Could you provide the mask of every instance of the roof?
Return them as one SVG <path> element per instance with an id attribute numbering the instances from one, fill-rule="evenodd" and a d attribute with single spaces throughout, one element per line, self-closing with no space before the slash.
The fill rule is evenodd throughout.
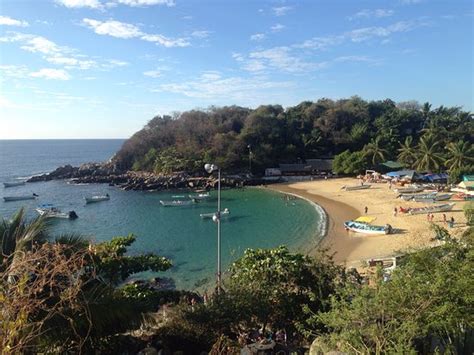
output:
<path id="1" fill-rule="evenodd" d="M 391 169 L 400 169 L 404 167 L 403 165 L 397 162 L 393 161 L 386 161 L 386 162 L 379 164 L 385 166 Z"/>
<path id="2" fill-rule="evenodd" d="M 449 175 L 445 173 L 441 173 L 439 174 L 425 174 L 424 177 L 426 179 L 430 181 L 430 182 L 441 181 L 447 180 L 449 177 Z"/>
<path id="3" fill-rule="evenodd" d="M 400 171 L 395 171 L 389 172 L 385 175 L 392 177 L 401 177 L 405 176 L 410 177 L 412 177 L 417 173 L 413 170 L 398 170 Z"/>
<path id="4" fill-rule="evenodd" d="M 281 172 L 296 172 L 307 171 L 311 171 L 312 169 L 311 165 L 305 164 L 279 164 L 279 168 Z"/>
<path id="5" fill-rule="evenodd" d="M 332 171 L 332 167 L 333 159 L 307 159 L 305 164 L 301 163 L 291 164 L 279 164 L 279 169 L 283 172 L 310 172 L 314 170 Z"/>
<path id="6" fill-rule="evenodd" d="M 463 181 L 474 181 L 474 175 L 464 175 L 463 177 Z"/>
<path id="7" fill-rule="evenodd" d="M 470 189 L 474 188 L 474 181 L 463 181 L 457 185 L 460 187 L 466 189 Z"/>
<path id="8" fill-rule="evenodd" d="M 333 161 L 333 159 L 308 159 L 306 160 L 307 164 L 311 165 L 312 169 L 315 170 L 323 170 L 332 171 Z"/>

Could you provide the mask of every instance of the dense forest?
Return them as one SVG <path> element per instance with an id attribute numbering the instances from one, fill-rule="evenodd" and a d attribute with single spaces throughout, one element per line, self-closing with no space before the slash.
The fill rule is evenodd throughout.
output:
<path id="1" fill-rule="evenodd" d="M 330 99 L 321 99 L 315 102 L 306 101 L 285 109 L 279 105 L 267 105 L 252 109 L 235 106 L 188 111 L 170 116 L 156 116 L 143 128 L 126 141 L 115 157 L 115 162 L 123 169 L 143 170 L 166 174 L 175 171 L 186 171 L 190 173 L 202 173 L 203 162 L 216 162 L 227 173 L 248 171 L 249 154 L 252 155 L 252 172 L 261 174 L 267 167 L 277 167 L 279 163 L 303 162 L 309 158 L 336 157 L 334 169 L 337 173 L 349 174 L 356 173 L 386 160 L 397 160 L 406 167 L 431 172 L 447 170 L 458 174 L 473 171 L 474 157 L 472 146 L 474 135 L 474 120 L 472 114 L 457 107 L 433 107 L 428 102 L 422 105 L 413 101 L 396 104 L 393 100 L 375 101 L 366 101 L 358 97 L 334 101 Z"/>

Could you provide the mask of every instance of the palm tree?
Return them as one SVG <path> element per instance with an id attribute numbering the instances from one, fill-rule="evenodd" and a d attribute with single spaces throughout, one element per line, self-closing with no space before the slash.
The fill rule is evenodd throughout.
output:
<path id="1" fill-rule="evenodd" d="M 380 145 L 381 138 L 379 135 L 376 139 L 365 145 L 363 149 L 364 153 L 364 156 L 369 157 L 371 157 L 372 164 L 375 166 L 378 162 L 386 160 L 385 159 L 385 155 L 388 154 L 387 150 L 383 149 Z"/>
<path id="2" fill-rule="evenodd" d="M 474 163 L 474 150 L 471 144 L 462 140 L 457 142 L 452 142 L 447 145 L 449 159 L 445 161 L 446 167 L 450 169 L 448 170 L 459 169 Z"/>
<path id="3" fill-rule="evenodd" d="M 434 138 L 434 136 L 425 134 L 421 138 L 419 143 L 417 147 L 418 152 L 417 157 L 415 164 L 416 169 L 422 171 L 431 171 L 438 170 L 442 164 L 443 158 L 440 147 L 441 141 Z"/>
<path id="4" fill-rule="evenodd" d="M 404 144 L 400 143 L 400 147 L 398 150 L 399 154 L 398 155 L 398 160 L 406 166 L 411 168 L 416 160 L 416 151 L 415 147 L 413 143 L 413 137 L 408 135 L 405 139 Z"/>

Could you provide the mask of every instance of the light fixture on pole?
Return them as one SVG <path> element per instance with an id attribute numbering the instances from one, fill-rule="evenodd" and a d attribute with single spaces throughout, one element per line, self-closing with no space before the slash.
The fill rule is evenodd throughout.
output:
<path id="1" fill-rule="evenodd" d="M 220 294 L 221 286 L 221 227 L 220 223 L 221 217 L 221 173 L 220 169 L 217 165 L 207 163 L 204 167 L 206 171 L 210 174 L 217 170 L 218 174 L 218 200 L 217 211 L 213 217 L 213 221 L 217 223 L 217 282 L 217 293 Z"/>

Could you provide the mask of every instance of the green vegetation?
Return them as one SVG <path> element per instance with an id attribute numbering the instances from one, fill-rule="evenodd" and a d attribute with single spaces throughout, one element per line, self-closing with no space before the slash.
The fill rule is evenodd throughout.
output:
<path id="1" fill-rule="evenodd" d="M 442 106 L 433 110 L 429 104 L 420 105 L 415 102 L 397 104 L 391 100 L 377 101 L 365 101 L 358 97 L 339 100 L 321 99 L 315 102 L 306 101 L 286 109 L 278 105 L 261 106 L 253 110 L 235 106 L 218 108 L 212 107 L 205 111 L 189 111 L 173 116 L 156 116 L 141 130 L 133 135 L 116 155 L 115 162 L 124 169 L 153 171 L 157 173 L 169 173 L 173 171 L 202 172 L 202 161 L 214 161 L 228 172 L 239 172 L 248 170 L 249 144 L 252 148 L 252 166 L 255 173 L 262 173 L 267 167 L 276 167 L 280 163 L 291 163 L 311 158 L 343 155 L 339 158 L 335 168 L 335 173 L 352 174 L 387 160 L 399 160 L 408 168 L 436 172 L 442 170 L 472 172 L 474 164 L 472 141 L 474 134 L 474 121 L 471 113 L 463 111 L 457 107 L 447 108 Z M 363 157 L 347 154 L 352 153 L 362 152 Z M 351 162 L 356 157 L 357 163 Z M 363 160 L 364 167 L 360 168 Z"/>
<path id="2" fill-rule="evenodd" d="M 149 344 L 161 349 L 180 350 L 186 353 L 239 353 L 240 344 L 259 330 L 262 335 L 283 331 L 287 336 L 284 348 L 293 350 L 313 343 L 312 348 L 323 353 L 333 350 L 357 354 L 414 353 L 427 354 L 439 353 L 450 354 L 472 353 L 474 346 L 474 285 L 471 278 L 474 265 L 474 227 L 468 227 L 460 241 L 455 239 L 442 227 L 433 225 L 433 235 L 441 244 L 437 247 L 403 256 L 387 282 L 383 277 L 379 268 L 369 284 L 355 271 L 346 271 L 323 252 L 311 257 L 291 252 L 284 246 L 268 250 L 247 250 L 242 257 L 233 263 L 226 274 L 223 291 L 220 295 L 210 295 L 203 303 L 200 296 L 191 292 L 158 290 L 145 283 L 122 284 L 127 277 L 146 270 L 163 271 L 171 266 L 170 260 L 154 255 L 127 256 L 127 249 L 135 240 L 135 236 L 119 237 L 96 245 L 75 235 L 64 235 L 53 240 L 42 217 L 26 223 L 22 210 L 10 220 L 3 220 L 0 225 L 2 252 L 0 270 L 0 352 L 5 353 L 136 353 Z M 466 218 L 472 223 L 473 207 L 471 202 L 465 209 Z"/>

